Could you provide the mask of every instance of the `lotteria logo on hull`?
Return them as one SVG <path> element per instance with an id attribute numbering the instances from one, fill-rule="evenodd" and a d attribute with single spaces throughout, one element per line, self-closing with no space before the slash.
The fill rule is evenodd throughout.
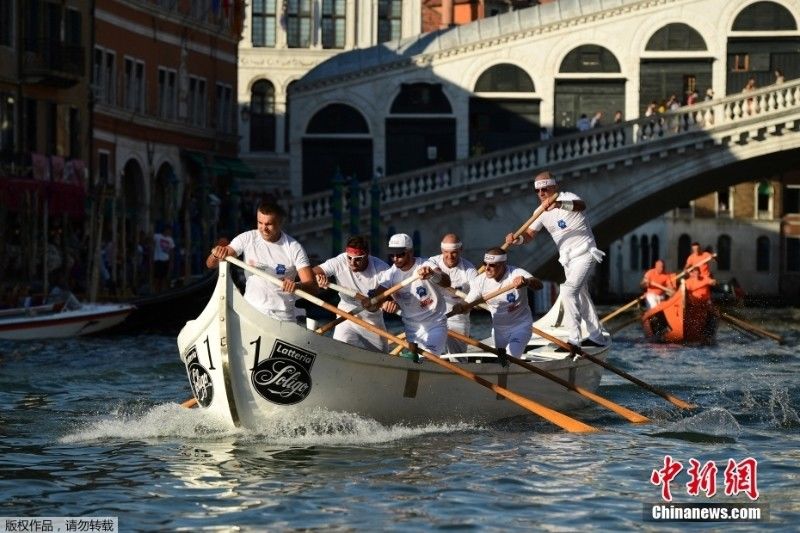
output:
<path id="1" fill-rule="evenodd" d="M 253 386 L 260 395 L 270 402 L 283 405 L 289 405 L 299 403 L 305 399 L 311 391 L 312 383 L 310 372 L 314 362 L 316 354 L 280 340 L 276 340 L 269 357 L 259 362 L 254 366 L 251 376 Z"/>

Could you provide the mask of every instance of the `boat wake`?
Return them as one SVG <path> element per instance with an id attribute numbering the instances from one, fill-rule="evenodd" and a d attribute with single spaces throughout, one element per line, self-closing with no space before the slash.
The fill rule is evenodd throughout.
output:
<path id="1" fill-rule="evenodd" d="M 386 443 L 431 434 L 459 432 L 479 429 L 478 425 L 464 422 L 449 424 L 432 424 L 420 426 L 408 426 L 401 424 L 387 426 L 373 420 L 348 413 L 334 412 L 318 408 L 306 412 L 302 411 L 277 415 L 257 428 L 231 428 L 227 422 L 213 417 L 199 409 L 186 409 L 170 403 L 132 411 L 118 411 L 94 419 L 81 428 L 62 437 L 60 443 L 78 443 L 111 440 L 148 441 L 168 439 L 199 440 L 204 441 L 234 437 L 238 440 L 253 440 L 263 444 L 347 446 Z"/>
<path id="2" fill-rule="evenodd" d="M 650 436 L 676 439 L 690 442 L 709 443 L 735 443 L 741 432 L 741 427 L 732 414 L 727 410 L 720 408 L 713 408 L 693 416 L 672 423 L 661 430 L 649 434 Z"/>

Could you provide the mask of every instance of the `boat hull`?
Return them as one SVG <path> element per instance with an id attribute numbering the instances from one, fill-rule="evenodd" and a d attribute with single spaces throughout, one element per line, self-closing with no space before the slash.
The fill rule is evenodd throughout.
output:
<path id="1" fill-rule="evenodd" d="M 416 363 L 406 358 L 363 350 L 318 334 L 292 322 L 277 322 L 253 309 L 227 279 L 227 269 L 223 267 L 212 299 L 198 319 L 189 322 L 179 335 L 178 345 L 194 395 L 199 405 L 235 426 L 258 427 L 277 414 L 323 409 L 353 413 L 385 423 L 425 423 L 461 420 L 490 421 L 529 413 L 525 409 L 470 380 L 459 376 L 430 361 Z M 587 405 L 585 399 L 561 386 L 515 365 L 507 367 L 491 362 L 460 363 L 462 368 L 492 382 L 557 410 L 573 410 Z M 601 377 L 602 368 L 582 358 L 575 362 L 561 354 L 554 357 L 551 353 L 531 363 L 587 390 L 596 391 Z M 481 358 L 481 353 L 471 352 L 467 355 L 474 361 Z M 607 351 L 606 347 L 596 352 L 602 358 Z"/>
<path id="2" fill-rule="evenodd" d="M 716 314 L 713 307 L 709 304 L 692 304 L 687 298 L 685 289 L 682 285 L 680 290 L 676 291 L 671 297 L 655 307 L 645 312 L 642 317 L 642 323 L 645 333 L 649 338 L 660 342 L 671 343 L 696 344 L 710 344 L 715 342 L 717 325 Z"/>
<path id="3" fill-rule="evenodd" d="M 63 338 L 67 338 L 95 333 L 108 329 L 124 321 L 127 316 L 134 310 L 134 306 L 127 304 L 83 304 L 80 309 L 33 315 L 22 314 L 0 319 L 0 339 L 13 340 L 33 340 Z"/>

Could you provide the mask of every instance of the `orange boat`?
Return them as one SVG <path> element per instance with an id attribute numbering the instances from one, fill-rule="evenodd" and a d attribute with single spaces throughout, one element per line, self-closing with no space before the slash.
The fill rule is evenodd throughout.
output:
<path id="1" fill-rule="evenodd" d="M 693 303 L 686 296 L 686 287 L 682 283 L 680 288 L 671 297 L 655 307 L 646 311 L 642 317 L 642 324 L 648 337 L 659 342 L 688 344 L 689 343 L 710 344 L 715 342 L 717 326 L 717 312 L 711 303 Z"/>

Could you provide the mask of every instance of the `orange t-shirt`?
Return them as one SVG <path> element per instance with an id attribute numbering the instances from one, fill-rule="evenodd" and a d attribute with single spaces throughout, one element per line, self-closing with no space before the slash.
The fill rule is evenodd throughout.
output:
<path id="1" fill-rule="evenodd" d="M 709 278 L 704 278 L 702 277 L 697 279 L 691 278 L 686 279 L 685 284 L 688 296 L 695 301 L 702 301 L 706 302 L 711 300 L 711 290 L 712 280 Z"/>
<path id="2" fill-rule="evenodd" d="M 644 273 L 644 279 L 649 283 L 657 283 L 665 287 L 674 288 L 674 284 L 672 280 L 673 275 L 665 272 L 657 273 L 655 268 L 652 268 Z M 648 285 L 646 292 L 657 295 L 661 295 L 665 292 L 663 289 L 650 285 Z"/>
<path id="3" fill-rule="evenodd" d="M 687 259 L 685 265 L 684 269 L 687 270 L 691 267 L 707 259 L 713 255 L 708 252 L 702 252 L 699 254 L 690 254 Z M 710 267 L 710 260 L 699 266 L 701 278 L 707 278 L 711 276 Z"/>

